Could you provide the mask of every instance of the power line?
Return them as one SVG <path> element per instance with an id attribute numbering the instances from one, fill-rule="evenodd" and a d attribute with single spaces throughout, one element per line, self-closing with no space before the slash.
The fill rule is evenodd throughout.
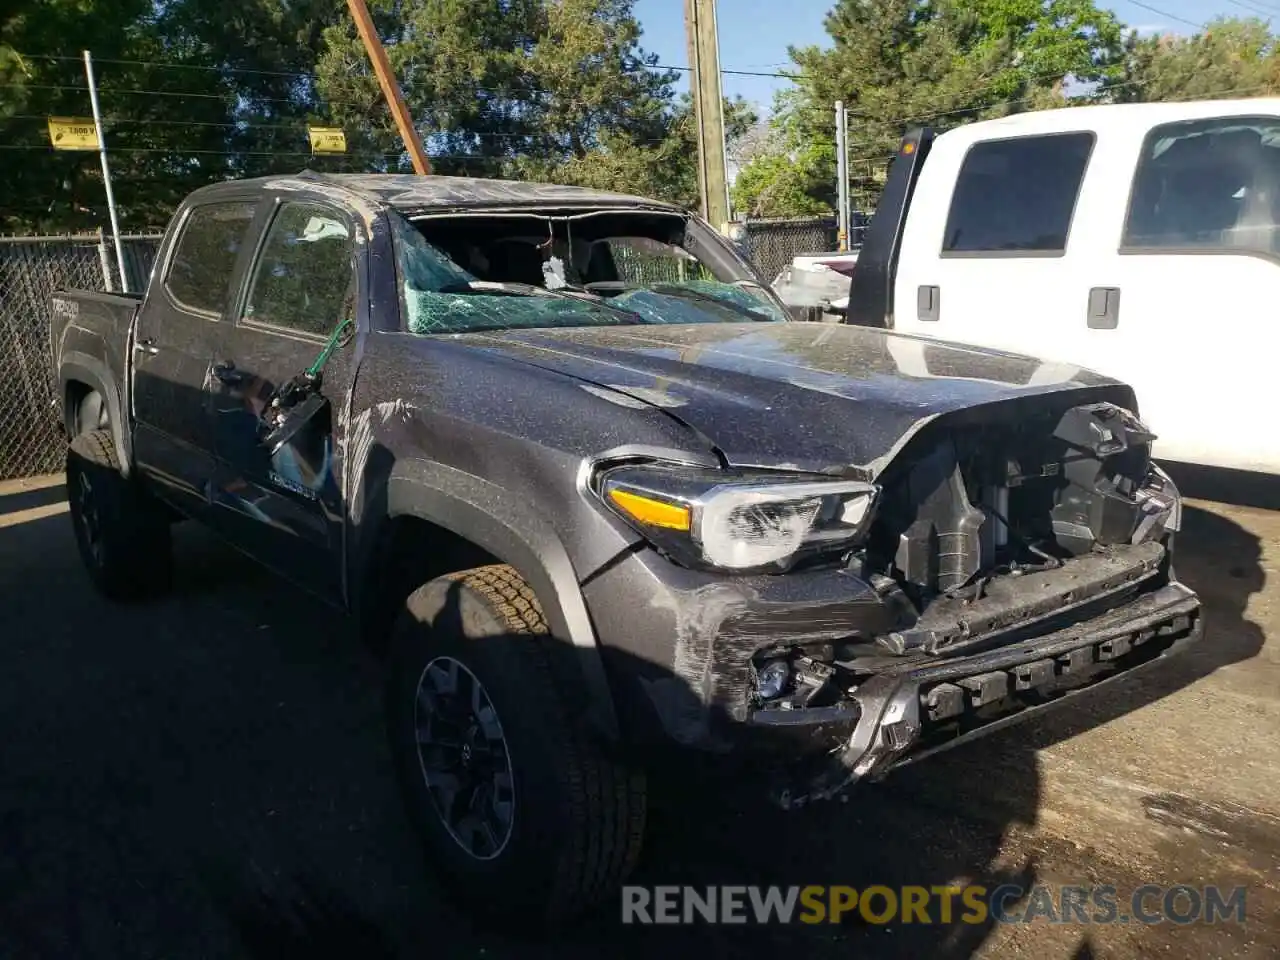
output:
<path id="1" fill-rule="evenodd" d="M 224 150 L 190 149 L 175 147 L 112 147 L 111 153 L 163 154 L 181 156 L 270 157 L 295 157 L 299 156 L 312 157 L 317 156 L 309 151 L 247 150 Z M 48 145 L 26 145 L 0 144 L 0 150 L 23 151 L 38 150 L 46 152 L 58 152 Z M 473 161 L 489 159 L 484 157 L 470 154 L 433 154 L 433 159 L 443 159 L 465 161 Z M 404 150 L 383 153 L 357 154 L 359 158 L 400 158 L 404 156 Z M 335 156 L 340 159 L 349 155 L 344 154 Z M 90 151 L 82 151 L 88 156 Z"/>
<path id="2" fill-rule="evenodd" d="M 1273 8 L 1268 8 L 1262 4 L 1247 3 L 1242 0 L 1229 0 L 1227 1 L 1257 16 L 1265 17 L 1268 21 L 1274 17 L 1278 11 Z"/>
<path id="3" fill-rule="evenodd" d="M 146 60 L 100 58 L 95 56 L 94 63 L 120 65 L 156 67 L 166 69 L 182 69 L 220 73 L 231 73 L 296 78 L 319 79 L 319 75 L 313 72 L 301 71 L 279 71 L 250 68 L 195 64 L 172 63 Z M 732 75 L 796 79 L 801 75 L 772 71 L 762 71 L 739 69 L 722 69 L 722 73 Z M 46 54 L 18 54 L 25 59 L 34 60 L 41 59 L 55 61 L 80 62 L 81 58 L 64 55 Z M 661 64 L 645 64 L 642 68 L 648 71 L 667 70 L 691 73 L 692 67 Z"/>
<path id="4" fill-rule="evenodd" d="M 313 124 L 333 124 L 332 120 L 320 120 L 298 119 L 284 123 L 262 123 L 254 121 L 228 121 L 222 122 L 189 120 L 116 117 L 104 117 L 104 127 L 109 128 L 120 125 L 168 126 L 181 127 L 218 128 L 233 130 L 237 132 L 249 132 L 258 130 L 289 131 L 298 132 Z M 452 135 L 485 139 L 505 139 L 523 141 L 547 139 L 547 134 L 506 131 L 458 131 Z M 2 119 L 45 122 L 49 119 L 46 115 L 26 114 L 12 114 Z M 659 145 L 668 142 L 668 138 L 648 138 L 630 141 L 637 145 Z"/>
<path id="5" fill-rule="evenodd" d="M 1037 94 L 1023 97 L 985 103 L 977 103 L 962 107 L 925 114 L 882 119 L 867 111 L 850 111 L 849 116 L 872 121 L 876 123 L 892 127 L 905 127 L 936 119 L 998 108 L 1026 105 L 1035 102 L 1038 98 Z M 1129 87 L 1140 86 L 1150 81 L 1141 79 L 1111 83 L 1106 87 L 1107 91 Z M 1053 74 L 1027 77 L 1027 81 L 1046 80 L 1060 80 L 1064 81 L 1073 74 Z"/>
<path id="6" fill-rule="evenodd" d="M 222 73 L 236 73 L 299 78 L 317 78 L 315 73 L 265 70 L 260 69 L 227 67 L 221 66 L 128 59 L 101 58 L 94 56 L 94 62 L 101 64 L 156 67 L 167 69 L 181 69 Z M 25 60 L 43 60 L 81 63 L 83 58 L 73 56 L 49 54 L 18 54 Z"/>
<path id="7" fill-rule="evenodd" d="M 1172 20 L 1180 22 L 1184 24 L 1192 26 L 1199 30 L 1203 30 L 1205 25 L 1190 20 L 1168 12 L 1146 3 L 1141 0 L 1125 0 L 1127 2 Z"/>
<path id="8" fill-rule="evenodd" d="M 1240 87 L 1217 90 L 1204 94 L 1186 94 L 1158 102 L 1188 102 L 1229 97 L 1241 97 L 1256 94 L 1272 92 L 1275 88 L 1270 84 L 1261 84 L 1248 87 Z M 926 120 L 947 114 L 939 113 L 927 116 L 900 118 L 883 121 L 884 125 L 905 127 L 918 124 Z M 1143 80 L 1114 85 L 1111 89 L 1122 86 L 1136 86 L 1150 81 Z M 852 163 L 870 160 L 889 159 L 884 157 L 866 157 L 848 161 Z M 950 111 L 955 113 L 984 108 L 966 108 L 962 111 Z M 870 145 L 873 141 L 861 141 L 861 145 Z M 1006 101 L 1006 103 L 1015 103 L 1020 101 Z"/>
<path id="9" fill-rule="evenodd" d="M 814 79 L 805 75 L 789 73 L 732 69 L 723 68 L 720 72 L 725 75 L 774 78 L 795 80 L 800 79 Z M 655 70 L 668 70 L 680 72 L 692 72 L 693 67 L 656 64 L 646 69 Z"/>
<path id="10" fill-rule="evenodd" d="M 104 95 L 131 95 L 209 99 L 238 102 L 246 98 L 233 93 L 219 94 L 184 91 L 170 91 L 105 87 L 100 92 Z M 0 83 L 0 88 L 37 90 L 78 91 L 88 94 L 88 87 L 81 85 L 49 84 Z M 259 97 L 255 96 L 250 99 L 256 102 L 297 104 L 297 100 L 285 98 Z M 360 101 L 325 100 L 328 104 L 361 106 Z"/>

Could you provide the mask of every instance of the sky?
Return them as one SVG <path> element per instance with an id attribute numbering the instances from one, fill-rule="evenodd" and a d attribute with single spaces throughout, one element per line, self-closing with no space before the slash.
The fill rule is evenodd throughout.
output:
<path id="1" fill-rule="evenodd" d="M 822 23 L 834 0 L 718 0 L 717 12 L 721 66 L 724 71 L 776 72 L 787 67 L 787 47 L 829 43 Z M 1194 33 L 1196 26 L 1220 16 L 1273 16 L 1280 27 L 1280 0 L 1115 0 L 1109 5 L 1123 23 L 1144 33 Z M 684 0 L 635 0 L 635 12 L 645 32 L 641 43 L 646 50 L 659 54 L 662 65 L 688 66 L 683 18 Z M 784 79 L 726 74 L 721 79 L 725 96 L 741 95 L 767 112 L 775 91 L 787 85 Z"/>

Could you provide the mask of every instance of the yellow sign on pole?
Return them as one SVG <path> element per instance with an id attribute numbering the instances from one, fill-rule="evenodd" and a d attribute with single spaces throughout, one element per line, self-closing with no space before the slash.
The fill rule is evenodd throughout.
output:
<path id="1" fill-rule="evenodd" d="M 308 130 L 312 154 L 340 154 L 346 152 L 346 141 L 343 129 L 338 127 L 321 127 L 308 125 Z"/>
<path id="2" fill-rule="evenodd" d="M 48 117 L 48 128 L 51 143 L 54 149 L 65 150 L 100 150 L 100 142 L 96 123 L 91 119 Z"/>

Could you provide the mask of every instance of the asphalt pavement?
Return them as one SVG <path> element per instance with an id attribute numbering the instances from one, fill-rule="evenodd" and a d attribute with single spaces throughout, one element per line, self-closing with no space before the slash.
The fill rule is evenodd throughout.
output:
<path id="1" fill-rule="evenodd" d="M 625 928 L 609 910 L 570 933 L 542 941 L 474 930 L 435 881 L 402 813 L 382 732 L 380 666 L 333 613 L 187 524 L 176 531 L 177 590 L 160 603 L 116 608 L 94 595 L 76 557 L 60 479 L 0 483 L 0 950 L 0 958 L 323 958 L 684 956 L 927 957 L 1277 957 L 1280 951 L 1280 600 L 1280 502 L 1226 493 L 1236 504 L 1197 500 L 1187 508 L 1178 571 L 1207 601 L 1208 637 L 1193 652 L 1045 718 L 913 766 L 840 802 L 783 814 L 749 791 L 669 776 L 656 791 L 649 842 L 635 882 L 649 884 L 1033 885 L 1114 884 L 1122 893 L 1148 883 L 1247 887 L 1246 923 L 979 923 L 880 925 L 856 917 L 836 926 Z"/>

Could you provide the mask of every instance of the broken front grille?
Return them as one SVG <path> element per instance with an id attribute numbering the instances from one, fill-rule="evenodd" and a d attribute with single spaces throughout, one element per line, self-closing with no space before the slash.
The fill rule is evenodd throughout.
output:
<path id="1" fill-rule="evenodd" d="M 1030 707 L 1042 706 L 1159 657 L 1166 649 L 1195 630 L 1200 610 L 1171 613 L 1127 631 L 1081 637 L 1076 645 L 1041 656 L 1037 650 L 1029 651 L 1025 660 L 988 668 L 977 662 L 972 671 L 953 674 L 940 682 L 922 684 L 919 689 L 921 730 L 911 753 L 925 752 L 1017 714 Z"/>

